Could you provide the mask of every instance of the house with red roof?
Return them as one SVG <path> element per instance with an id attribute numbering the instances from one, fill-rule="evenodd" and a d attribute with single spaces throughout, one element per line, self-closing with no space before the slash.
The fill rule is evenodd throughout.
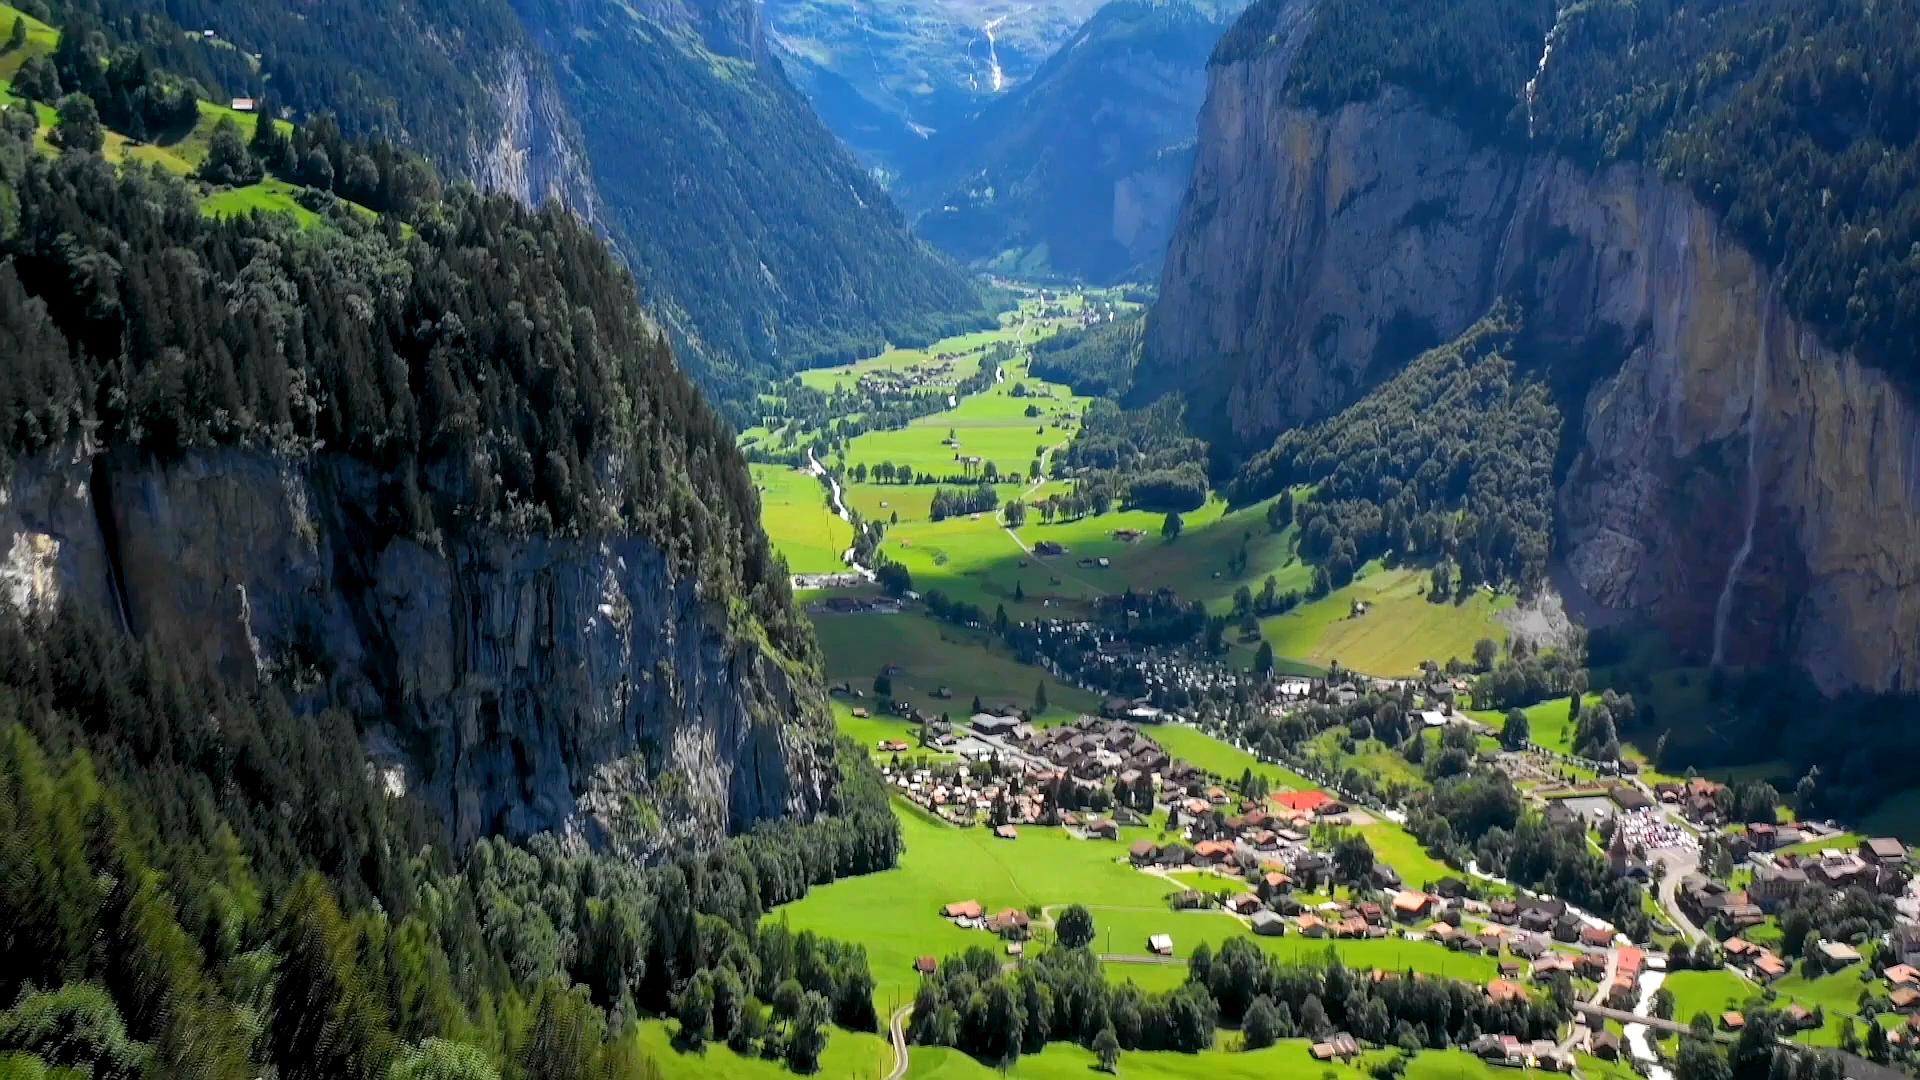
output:
<path id="1" fill-rule="evenodd" d="M 1313 814 L 1334 803 L 1334 799 L 1325 792 L 1314 790 L 1310 791 L 1274 793 L 1268 797 L 1275 803 L 1296 813 Z"/>

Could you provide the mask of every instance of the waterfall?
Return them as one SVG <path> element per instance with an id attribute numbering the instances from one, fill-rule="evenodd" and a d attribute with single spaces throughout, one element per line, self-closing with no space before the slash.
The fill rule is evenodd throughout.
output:
<path id="1" fill-rule="evenodd" d="M 1735 588 L 1744 566 L 1752 552 L 1761 498 L 1758 453 L 1760 437 L 1757 425 L 1763 398 L 1763 382 L 1768 359 L 1767 314 L 1772 308 L 1772 292 L 1770 288 L 1766 307 L 1762 310 L 1754 356 L 1749 404 L 1745 424 L 1747 441 L 1746 478 L 1746 508 L 1744 534 L 1730 564 L 1716 605 L 1710 664 L 1717 669 L 1723 664 L 1727 624 L 1731 615 Z"/>
<path id="2" fill-rule="evenodd" d="M 1564 23 L 1573 5 L 1558 10 L 1554 22 L 1543 41 L 1543 49 L 1536 67 L 1535 75 L 1524 86 L 1523 97 L 1526 111 L 1529 139 L 1535 135 L 1534 107 L 1539 82 L 1554 51 Z"/>
<path id="3" fill-rule="evenodd" d="M 991 90 L 997 93 L 1004 89 L 1005 79 L 997 54 L 997 43 L 994 32 L 1000 24 L 1004 22 L 1008 16 L 1004 14 L 988 21 L 983 28 L 988 44 L 988 61 Z"/>

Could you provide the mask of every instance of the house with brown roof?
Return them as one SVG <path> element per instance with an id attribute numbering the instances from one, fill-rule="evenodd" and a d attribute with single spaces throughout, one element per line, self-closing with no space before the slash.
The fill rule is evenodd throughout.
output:
<path id="1" fill-rule="evenodd" d="M 1142 840 L 1132 844 L 1129 849 L 1129 856 L 1132 863 L 1136 865 L 1145 865 L 1154 862 L 1158 855 L 1158 848 L 1152 841 Z"/>
<path id="2" fill-rule="evenodd" d="M 1864 840 L 1860 847 L 1860 854 L 1863 859 L 1877 867 L 1904 866 L 1907 855 L 1905 847 L 1901 841 L 1892 837 L 1875 837 Z"/>
<path id="3" fill-rule="evenodd" d="M 1403 891 L 1395 895 L 1391 901 L 1394 919 L 1405 922 L 1415 921 L 1426 916 L 1432 908 L 1435 898 L 1421 892 Z"/>
<path id="4" fill-rule="evenodd" d="M 923 976 L 933 975 L 937 970 L 938 964 L 937 959 L 930 955 L 924 955 L 917 958 L 914 963 L 914 971 Z"/>
<path id="5" fill-rule="evenodd" d="M 1528 996 L 1526 988 L 1520 984 L 1497 978 L 1486 986 L 1486 994 L 1491 1001 L 1497 1004 L 1501 1004 L 1513 1001 L 1525 1001 Z"/>
<path id="6" fill-rule="evenodd" d="M 1311 1049 L 1311 1054 L 1317 1061 L 1346 1060 L 1357 1056 L 1362 1052 L 1359 1044 L 1350 1034 L 1340 1033 L 1325 1041 L 1315 1043 Z"/>
<path id="7" fill-rule="evenodd" d="M 945 917 L 952 919 L 979 919 L 984 911 L 978 900 L 968 900 L 946 904 L 942 912 Z"/>
<path id="8" fill-rule="evenodd" d="M 1030 917 L 1024 912 L 1017 909 L 1009 908 L 990 917 L 986 925 L 990 932 L 1016 938 L 1024 938 L 1030 927 Z"/>
<path id="9" fill-rule="evenodd" d="M 1891 987 L 1913 986 L 1920 987 L 1920 970 L 1909 964 L 1903 963 L 1888 967 L 1883 974 L 1885 979 Z"/>
<path id="10" fill-rule="evenodd" d="M 1745 1022 L 1743 1014 L 1738 1011 L 1727 1011 L 1720 1016 L 1720 1025 L 1725 1031 L 1735 1032 L 1744 1028 Z"/>

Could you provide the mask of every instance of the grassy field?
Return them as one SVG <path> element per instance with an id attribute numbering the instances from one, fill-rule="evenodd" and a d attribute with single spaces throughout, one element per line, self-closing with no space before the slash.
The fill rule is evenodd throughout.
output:
<path id="1" fill-rule="evenodd" d="M 1378 860 L 1392 866 L 1409 888 L 1422 889 L 1443 878 L 1464 876 L 1428 853 L 1412 835 L 1403 828 L 1390 822 L 1382 821 L 1376 824 L 1360 827 L 1359 832 L 1365 837 Z"/>
<path id="2" fill-rule="evenodd" d="M 1315 1062 L 1307 1040 L 1289 1040 L 1259 1051 L 1239 1052 L 1229 1049 L 1238 1036 L 1222 1032 L 1214 1050 L 1192 1055 L 1169 1052 L 1122 1052 L 1117 1065 L 1117 1075 L 1130 1078 L 1164 1078 L 1168 1080 L 1266 1080 L 1271 1077 L 1310 1076 L 1334 1080 L 1363 1080 L 1368 1075 L 1361 1067 Z M 1091 1051 L 1074 1044 L 1053 1043 L 1042 1054 L 1021 1056 L 1009 1074 L 1036 1080 L 1089 1080 L 1106 1075 L 1098 1071 L 1098 1063 Z M 916 1080 L 987 1080 L 1006 1074 L 951 1049 L 914 1047 L 907 1076 Z M 1485 1077 L 1488 1073 L 1444 1072 L 1423 1073 L 1424 1080 Z"/>
<path id="3" fill-rule="evenodd" d="M 1432 603 L 1425 597 L 1429 576 L 1423 568 L 1386 569 L 1369 562 L 1363 576 L 1317 601 L 1304 604 L 1295 611 L 1263 621 L 1263 633 L 1279 655 L 1322 665 L 1338 661 L 1342 666 L 1377 676 L 1407 675 L 1417 672 L 1422 661 L 1471 657 L 1475 642 L 1484 637 L 1503 643 L 1509 632 L 1494 616 L 1513 602 L 1511 597 L 1477 592 L 1463 602 Z M 1370 605 L 1366 614 L 1354 617 L 1352 610 L 1356 600 Z"/>
<path id="4" fill-rule="evenodd" d="M 1372 1067 L 1392 1056 L 1388 1052 L 1372 1051 L 1351 1064 L 1325 1063 L 1312 1059 L 1309 1039 L 1286 1040 L 1259 1051 L 1238 1051 L 1236 1033 L 1221 1032 L 1212 1051 L 1194 1055 L 1165 1052 L 1128 1052 L 1120 1054 L 1116 1076 L 1173 1080 L 1267 1080 L 1274 1077 L 1311 1077 L 1320 1080 L 1365 1080 Z M 1087 1080 L 1106 1075 L 1097 1071 L 1097 1062 L 1089 1050 L 1070 1044 L 1051 1044 L 1043 1054 L 1022 1056 L 1010 1071 L 1012 1075 L 1047 1080 Z M 1520 1074 L 1494 1068 L 1462 1050 L 1425 1051 L 1409 1060 L 1405 1074 L 1408 1080 L 1487 1080 Z M 908 1077 L 918 1080 L 985 1080 L 1002 1075 L 999 1071 L 949 1049 L 914 1047 Z M 1591 1080 L 1639 1080 L 1630 1068 L 1581 1057 L 1581 1073 Z"/>
<path id="5" fill-rule="evenodd" d="M 866 946 L 876 983 L 876 1001 L 884 1009 L 910 1001 L 917 978 L 910 965 L 920 955 L 946 956 L 974 945 L 997 948 L 999 943 L 985 932 L 959 929 L 938 914 L 944 903 L 975 898 L 990 910 L 1082 902 L 1092 907 L 1102 941 L 1123 922 L 1131 926 L 1151 920 L 1155 926 L 1223 924 L 1219 937 L 1240 925 L 1228 916 L 1204 913 L 1174 914 L 1164 901 L 1172 885 L 1135 870 L 1125 862 L 1126 842 L 1150 835 L 1145 829 L 1127 830 L 1123 842 L 1077 840 L 1058 829 L 1024 828 L 1014 842 L 996 839 L 988 829 L 950 827 L 902 804 L 899 811 L 906 850 L 897 869 L 817 887 L 805 899 L 774 911 L 769 918 Z M 1116 950 L 1144 954 L 1145 940 L 1114 942 Z M 1194 936 L 1181 930 L 1176 941 Z"/>
<path id="6" fill-rule="evenodd" d="M 1681 1023 L 1689 1023 L 1696 1014 L 1705 1013 L 1716 1021 L 1725 1011 L 1741 1009 L 1747 1001 L 1761 993 L 1760 987 L 1723 968 L 1710 971 L 1680 971 L 1669 974 L 1663 985 L 1673 993 L 1675 1000 L 1674 1018 Z"/>
<path id="7" fill-rule="evenodd" d="M 25 61 L 35 54 L 51 54 L 58 45 L 58 31 L 46 23 L 25 13 L 10 5 L 0 3 L 0 33 L 10 32 L 15 20 L 24 18 L 27 32 L 27 44 L 22 48 L 0 53 L 0 79 L 11 80 Z"/>
<path id="8" fill-rule="evenodd" d="M 1064 444 L 1071 436 L 1088 399 L 1075 397 L 1066 388 L 1029 378 L 1024 363 L 1016 362 L 1005 365 L 1005 381 L 959 401 L 958 407 L 917 419 L 902 429 L 871 432 L 851 441 L 847 465 L 872 467 L 882 462 L 911 467 L 916 474 L 929 473 L 942 477 L 963 475 L 961 457 L 975 457 L 994 464 L 1002 476 L 1026 477 L 1030 463 L 1047 448 Z M 1015 397 L 1016 387 L 1023 387 L 1030 396 Z M 1028 409 L 1037 410 L 1038 416 L 1026 416 Z"/>
<path id="9" fill-rule="evenodd" d="M 803 900 L 776 910 L 768 919 L 865 945 L 876 981 L 876 1003 L 884 1012 L 911 999 L 917 977 L 910 968 L 919 955 L 946 956 L 976 945 L 997 949 L 999 942 L 982 932 L 959 929 L 939 915 L 939 907 L 953 901 L 976 899 L 990 910 L 1048 908 L 1080 901 L 1094 913 L 1097 947 L 1102 953 L 1144 955 L 1147 935 L 1164 932 L 1174 937 L 1176 957 L 1183 957 L 1203 941 L 1216 948 L 1230 936 L 1250 934 L 1240 921 L 1218 911 L 1173 912 L 1165 901 L 1175 884 L 1133 869 L 1124 859 L 1128 842 L 1160 835 L 1145 828 L 1124 830 L 1120 842 L 1077 840 L 1062 830 L 1026 827 L 1014 841 L 997 840 L 987 829 L 945 826 L 906 804 L 896 804 L 907 849 L 896 870 L 839 881 L 816 889 Z M 1492 978 L 1496 964 L 1490 958 L 1452 953 L 1437 944 L 1394 939 L 1332 943 L 1291 936 L 1255 939 L 1267 952 L 1293 962 L 1318 963 L 1334 948 L 1349 966 L 1417 971 L 1473 980 Z M 1176 965 L 1111 964 L 1108 975 L 1117 981 L 1132 979 L 1147 989 L 1164 989 L 1180 983 L 1184 969 Z"/>
<path id="10" fill-rule="evenodd" d="M 201 202 L 202 211 L 210 216 L 225 217 L 257 212 L 290 214 L 303 228 L 310 228 L 322 222 L 320 216 L 300 203 L 297 198 L 302 189 L 279 179 L 269 178 L 260 183 L 244 187 L 221 189 L 208 194 Z"/>
<path id="11" fill-rule="evenodd" d="M 1572 753 L 1573 724 L 1570 718 L 1570 697 L 1557 697 L 1535 704 L 1522 710 L 1527 717 L 1532 743 L 1562 753 Z M 1467 714 L 1498 731 L 1505 722 L 1505 712 L 1501 710 L 1473 710 Z M 1590 693 L 1582 701 L 1583 708 L 1600 702 L 1600 695 Z"/>
<path id="12" fill-rule="evenodd" d="M 924 756 L 934 759 L 951 759 L 957 755 L 919 748 L 917 740 L 917 727 L 907 720 L 891 716 L 854 717 L 851 712 L 852 706 L 839 698 L 832 701 L 837 730 L 855 740 L 873 756 L 882 760 L 889 760 L 895 755 L 879 751 L 878 746 L 882 741 L 897 740 L 908 742 L 914 748 L 902 756 Z"/>
<path id="13" fill-rule="evenodd" d="M 1349 731 L 1343 726 L 1323 732 L 1308 743 L 1309 752 L 1333 770 L 1343 770 L 1350 767 L 1374 777 L 1377 782 L 1396 782 L 1410 788 L 1423 788 L 1429 785 L 1422 769 L 1410 762 L 1394 748 L 1376 739 L 1356 742 L 1354 753 L 1348 753 L 1342 744 Z M 1430 740 L 1437 745 L 1437 733 Z"/>
<path id="14" fill-rule="evenodd" d="M 1224 778 L 1236 780 L 1249 768 L 1278 790 L 1312 790 L 1319 785 L 1282 766 L 1262 762 L 1251 754 L 1191 726 L 1167 724 L 1147 727 L 1142 729 L 1172 755 Z"/>
<path id="15" fill-rule="evenodd" d="M 902 669 L 892 677 L 894 697 L 914 703 L 931 712 L 966 715 L 976 695 L 987 705 L 1007 703 L 1030 709 L 1037 684 L 1046 681 L 1050 709 L 1040 720 L 1047 722 L 1069 719 L 1099 709 L 1097 697 L 1059 681 L 1037 668 L 1021 664 L 1002 647 L 986 649 L 987 635 L 942 623 L 923 615 L 814 615 L 814 622 L 825 656 L 829 682 L 845 681 L 868 693 L 880 668 L 891 663 Z M 951 690 L 952 698 L 938 699 L 933 693 L 943 686 Z"/>
<path id="16" fill-rule="evenodd" d="M 1836 835 L 1782 848 L 1777 852 L 1782 854 L 1787 853 L 1799 854 L 1814 853 L 1830 848 L 1846 851 L 1856 851 L 1866 838 L 1862 833 L 1842 833 Z"/>
<path id="17" fill-rule="evenodd" d="M 750 464 L 749 469 L 761 499 L 762 523 L 777 552 L 786 558 L 791 573 L 829 573 L 846 569 L 841 555 L 852 544 L 852 525 L 838 517 L 827 505 L 827 493 L 820 481 L 809 473 L 779 465 Z"/>

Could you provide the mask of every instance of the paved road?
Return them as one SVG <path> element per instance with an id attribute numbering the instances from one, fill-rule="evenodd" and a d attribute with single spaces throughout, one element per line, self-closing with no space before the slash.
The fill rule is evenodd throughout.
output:
<path id="1" fill-rule="evenodd" d="M 1591 999 L 1585 1005 L 1593 1007 L 1603 1007 L 1618 971 L 1618 949 L 1609 949 L 1607 967 Z M 1590 1033 L 1587 1025 L 1577 1019 L 1570 1027 L 1567 1037 L 1559 1043 L 1559 1048 L 1564 1054 L 1577 1042 L 1583 1042 Z M 1580 1007 L 1576 1005 L 1576 1017 L 1581 1016 Z"/>
<path id="2" fill-rule="evenodd" d="M 895 1061 L 892 1071 L 887 1074 L 885 1080 L 902 1080 L 909 1067 L 909 1056 L 904 1029 L 906 1023 L 912 1012 L 912 1007 L 908 1005 L 896 1009 L 890 1020 L 890 1036 L 895 1057 Z"/>

